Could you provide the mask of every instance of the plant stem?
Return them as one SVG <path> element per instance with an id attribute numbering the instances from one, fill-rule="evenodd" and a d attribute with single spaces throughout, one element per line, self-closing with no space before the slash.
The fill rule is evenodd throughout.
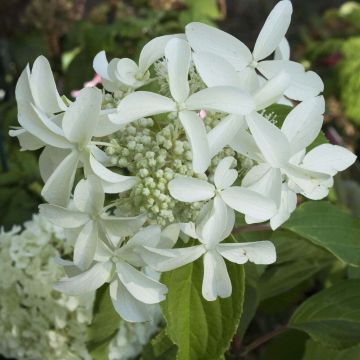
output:
<path id="1" fill-rule="evenodd" d="M 271 229 L 270 224 L 268 223 L 264 224 L 256 224 L 244 226 L 236 228 L 233 229 L 232 234 L 238 234 L 250 232 L 263 231 L 270 231 Z"/>
<path id="2" fill-rule="evenodd" d="M 245 357 L 248 353 L 257 348 L 266 342 L 279 335 L 286 331 L 288 329 L 287 325 L 284 325 L 279 328 L 272 331 L 258 338 L 245 347 L 244 351 L 240 354 Z"/>

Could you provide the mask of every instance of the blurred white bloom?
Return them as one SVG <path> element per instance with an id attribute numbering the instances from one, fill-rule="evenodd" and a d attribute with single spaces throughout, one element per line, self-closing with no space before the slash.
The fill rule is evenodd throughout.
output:
<path id="1" fill-rule="evenodd" d="M 217 297 L 225 298 L 230 296 L 232 292 L 231 282 L 229 277 L 224 259 L 239 264 L 243 264 L 249 261 L 258 264 L 270 264 L 276 261 L 276 254 L 274 245 L 269 241 L 263 241 L 247 243 L 220 243 L 231 234 L 235 220 L 234 212 L 229 211 L 229 208 L 225 208 L 228 213 L 223 216 L 219 215 L 218 208 L 223 206 L 222 201 L 219 197 L 215 197 L 209 209 L 203 212 L 199 218 L 196 225 L 190 224 L 182 228 L 190 238 L 197 239 L 201 244 L 184 248 L 168 249 L 155 248 L 148 245 L 145 247 L 148 251 L 141 254 L 146 263 L 151 266 L 156 270 L 161 272 L 172 270 L 192 262 L 203 256 L 204 270 L 204 274 L 202 286 L 202 293 L 204 298 L 209 301 L 216 300 Z"/>

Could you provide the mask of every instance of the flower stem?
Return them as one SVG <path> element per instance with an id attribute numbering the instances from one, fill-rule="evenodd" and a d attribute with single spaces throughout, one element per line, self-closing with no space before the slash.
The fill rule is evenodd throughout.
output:
<path id="1" fill-rule="evenodd" d="M 287 324 L 282 326 L 256 339 L 247 346 L 245 348 L 241 354 L 241 356 L 245 357 L 248 353 L 257 348 L 268 341 L 277 336 L 288 330 Z"/>
<path id="2" fill-rule="evenodd" d="M 268 223 L 264 224 L 256 224 L 239 227 L 233 229 L 232 234 L 238 234 L 250 232 L 265 231 L 270 231 L 271 229 L 270 224 Z"/>

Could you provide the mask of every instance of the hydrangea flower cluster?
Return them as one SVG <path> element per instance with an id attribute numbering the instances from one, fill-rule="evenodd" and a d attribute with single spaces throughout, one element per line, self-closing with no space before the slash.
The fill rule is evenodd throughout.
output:
<path id="1" fill-rule="evenodd" d="M 356 156 L 342 147 L 326 144 L 307 150 L 320 132 L 325 106 L 322 95 L 323 84 L 318 75 L 289 59 L 289 46 L 285 38 L 292 14 L 292 2 L 283 0 L 274 7 L 259 34 L 252 53 L 241 41 L 222 31 L 201 23 L 189 23 L 182 34 L 161 36 L 150 41 L 141 51 L 138 63 L 128 58 L 107 60 L 104 50 L 96 55 L 93 63 L 96 73 L 102 77 L 103 90 L 94 87 L 81 90 L 74 103 L 59 95 L 47 60 L 39 56 L 31 71 L 28 66 L 22 74 L 16 88 L 20 128 L 11 131 L 11 135 L 17 136 L 23 149 L 32 150 L 43 148 L 39 161 L 40 170 L 45 183 L 42 194 L 48 204 L 40 205 L 41 214 L 57 225 L 63 227 L 74 245 L 73 260 L 61 261 L 68 276 L 56 284 L 55 288 L 68 294 L 77 294 L 95 290 L 108 282 L 114 307 L 121 317 L 131 322 L 139 322 L 149 320 L 149 309 L 166 298 L 167 287 L 144 273 L 143 268 L 147 265 L 160 272 L 175 269 L 203 257 L 204 273 L 202 293 L 207 301 L 230 296 L 232 289 L 225 260 L 239 264 L 249 261 L 259 264 L 270 264 L 276 260 L 275 247 L 267 240 L 251 243 L 227 243 L 235 223 L 235 213 L 242 214 L 247 224 L 269 221 L 272 229 L 276 229 L 287 220 L 296 207 L 297 193 L 314 200 L 324 198 L 333 183 L 333 176 L 353 163 Z M 280 128 L 264 115 L 266 108 L 275 103 L 287 103 L 293 107 Z M 193 239 L 194 246 L 180 241 L 185 236 Z"/>
<path id="2" fill-rule="evenodd" d="M 64 230 L 54 225 L 42 216 L 34 215 L 32 220 L 24 223 L 24 231 L 19 227 L 15 227 L 10 231 L 0 233 L 0 266 L 1 270 L 0 283 L 0 334 L 0 354 L 8 358 L 27 359 L 57 359 L 80 360 L 92 358 L 86 347 L 87 333 L 87 326 L 92 322 L 92 311 L 95 294 L 91 293 L 85 296 L 75 297 L 60 293 L 53 290 L 53 283 L 61 279 L 64 275 L 64 270 L 55 263 L 54 258 L 71 255 L 72 247 L 66 239 Z M 155 307 L 151 315 L 151 321 L 147 323 L 135 324 L 128 323 L 119 319 L 119 329 L 109 347 L 109 359 L 124 360 L 130 359 L 138 355 L 151 336 L 157 331 L 161 320 L 161 314 L 159 308 Z"/>

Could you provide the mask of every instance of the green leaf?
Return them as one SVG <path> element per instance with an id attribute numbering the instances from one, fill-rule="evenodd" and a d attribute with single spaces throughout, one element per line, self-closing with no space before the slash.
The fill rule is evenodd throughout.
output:
<path id="1" fill-rule="evenodd" d="M 272 119 L 277 127 L 281 128 L 282 125 L 286 117 L 292 109 L 292 107 L 287 105 L 279 104 L 274 104 L 267 107 L 264 111 L 264 116 L 268 118 L 268 119 Z"/>
<path id="2" fill-rule="evenodd" d="M 338 360 L 356 360 L 360 359 L 360 345 L 354 347 L 343 350 L 337 350 L 325 347 L 321 344 L 310 339 L 306 343 L 306 348 L 305 353 L 302 360 L 315 360 L 319 359 Z"/>
<path id="3" fill-rule="evenodd" d="M 163 329 L 151 342 L 147 344 L 143 350 L 141 360 L 173 360 L 176 356 L 177 351 L 177 347 L 170 339 L 166 334 Z"/>
<path id="4" fill-rule="evenodd" d="M 299 331 L 293 330 L 287 330 L 287 331 L 275 337 L 266 344 L 264 346 L 264 350 L 261 356 L 260 360 L 301 360 L 305 349 L 305 344 L 308 337 L 307 335 Z M 312 360 L 319 360 L 322 358 L 315 358 Z M 325 360 L 331 360 L 330 358 Z"/>
<path id="5" fill-rule="evenodd" d="M 344 348 L 353 346 L 360 342 L 360 280 L 345 280 L 311 297 L 307 300 L 296 310 L 289 323 L 290 327 L 307 332 L 313 339 L 329 347 L 338 348 Z"/>
<path id="6" fill-rule="evenodd" d="M 332 253 L 341 260 L 351 265 L 360 266 L 360 219 L 356 218 L 333 205 L 324 201 L 307 202 L 298 207 L 288 222 L 282 226 L 305 238 L 317 245 L 323 247 Z"/>
<path id="7" fill-rule="evenodd" d="M 232 283 L 232 297 L 209 302 L 204 299 L 201 292 L 203 273 L 202 259 L 195 262 L 172 271 L 162 274 L 161 280 L 169 289 L 167 298 L 161 305 L 167 324 L 166 333 L 179 348 L 177 356 L 177 360 L 218 359 L 226 351 L 237 328 L 241 316 L 244 293 L 244 274 L 243 267 L 232 263 L 226 263 Z"/>
<path id="8" fill-rule="evenodd" d="M 267 267 L 265 271 L 260 278 L 258 285 L 260 298 L 262 300 L 279 295 L 293 288 L 311 277 L 330 264 L 335 260 L 328 252 L 312 244 L 308 241 L 299 236 L 287 231 L 277 231 L 272 235 L 271 240 L 275 244 L 277 255 L 277 262 Z"/>
<path id="9" fill-rule="evenodd" d="M 103 355 L 106 351 L 109 343 L 115 335 L 119 326 L 120 319 L 113 306 L 110 296 L 109 289 L 109 285 L 105 284 L 96 291 L 96 297 L 93 312 L 93 321 L 88 330 L 87 346 L 94 359 L 95 360 L 102 360 L 104 355 Z"/>

